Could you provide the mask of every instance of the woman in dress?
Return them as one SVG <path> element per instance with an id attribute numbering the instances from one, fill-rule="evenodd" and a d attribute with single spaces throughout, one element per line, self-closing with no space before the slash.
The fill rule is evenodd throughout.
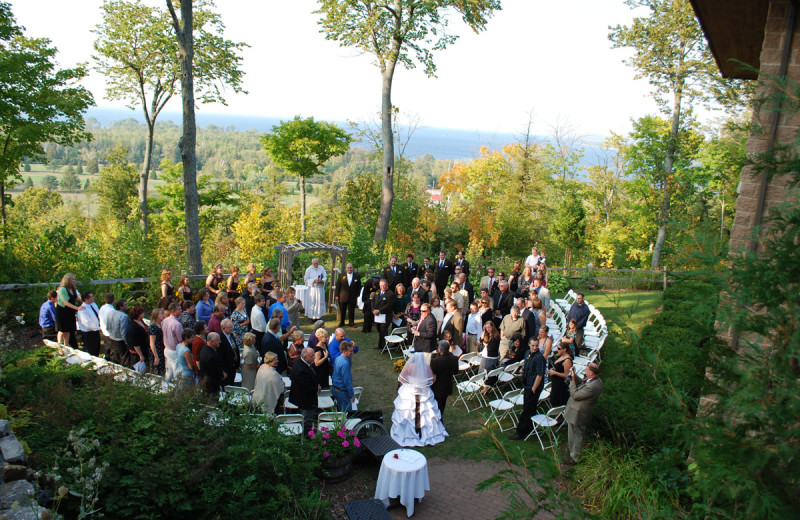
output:
<path id="1" fill-rule="evenodd" d="M 237 343 L 242 344 L 244 335 L 249 329 L 249 324 L 250 320 L 247 316 L 246 307 L 246 299 L 240 296 L 235 301 L 236 306 L 234 311 L 232 313 L 230 318 L 233 323 L 233 331 L 235 338 L 236 336 Z"/>
<path id="2" fill-rule="evenodd" d="M 545 265 L 544 264 L 540 264 L 535 276 L 536 278 L 540 280 L 542 288 L 547 286 L 547 270 Z"/>
<path id="3" fill-rule="evenodd" d="M 256 283 L 257 275 L 256 271 L 256 267 L 254 263 L 249 263 L 247 266 L 247 273 L 246 273 L 242 284 L 246 287 L 251 283 Z"/>
<path id="4" fill-rule="evenodd" d="M 252 400 L 264 413 L 272 415 L 276 413 L 278 407 L 285 390 L 285 385 L 283 379 L 277 371 L 278 361 L 277 353 L 272 352 L 265 352 L 263 359 L 263 363 L 260 367 L 257 372 Z"/>
<path id="5" fill-rule="evenodd" d="M 328 348 L 329 334 L 325 329 L 321 328 L 315 332 L 318 341 L 314 347 L 314 361 L 313 367 L 317 375 L 317 380 L 320 387 L 325 389 L 330 388 L 329 375 L 332 375 L 332 368 L 330 361 Z"/>
<path id="6" fill-rule="evenodd" d="M 195 384 L 196 378 L 199 374 L 199 370 L 196 369 L 197 365 L 193 356 L 191 348 L 195 335 L 195 331 L 191 329 L 185 329 L 182 333 L 182 337 L 181 341 L 176 348 L 176 365 L 175 369 L 176 375 L 176 387 L 181 390 L 190 388 Z"/>
<path id="7" fill-rule="evenodd" d="M 171 272 L 168 268 L 161 271 L 160 279 L 161 281 L 160 286 L 162 298 L 163 297 L 173 296 L 175 292 L 174 287 L 171 281 Z"/>
<path id="8" fill-rule="evenodd" d="M 518 290 L 519 279 L 521 274 L 521 261 L 515 261 L 513 267 L 513 268 L 509 274 L 509 290 L 516 294 Z"/>
<path id="9" fill-rule="evenodd" d="M 261 277 L 261 281 L 260 288 L 265 297 L 265 299 L 274 288 L 273 285 L 275 279 L 270 268 L 269 267 L 265 267 L 262 272 Z"/>
<path id="10" fill-rule="evenodd" d="M 76 312 L 83 308 L 79 293 L 76 288 L 76 281 L 74 273 L 66 273 L 62 278 L 57 294 L 57 303 L 55 309 L 57 337 L 57 342 L 68 346 L 71 335 L 74 338 L 77 327 L 76 320 Z"/>
<path id="11" fill-rule="evenodd" d="M 296 299 L 296 289 L 293 287 L 289 287 L 286 291 L 287 299 L 284 305 L 285 308 L 289 317 L 290 322 L 294 325 L 299 326 L 300 314 L 304 310 L 301 299 Z"/>
<path id="12" fill-rule="evenodd" d="M 220 290 L 220 286 L 224 281 L 223 271 L 223 267 L 221 263 L 215 265 L 214 269 L 208 276 L 206 280 L 206 289 L 208 289 L 211 294 L 211 299 L 215 300 Z"/>
<path id="13" fill-rule="evenodd" d="M 304 276 L 304 284 L 308 287 L 305 305 L 306 311 L 306 316 L 313 321 L 321 318 L 326 314 L 325 285 L 327 278 L 326 270 L 319 263 L 318 258 L 313 258 L 311 265 L 307 269 Z"/>
<path id="14" fill-rule="evenodd" d="M 418 293 L 412 293 L 411 302 L 407 304 L 404 316 L 408 326 L 409 327 L 413 328 L 417 326 L 421 318 L 421 301 Z"/>
<path id="15" fill-rule="evenodd" d="M 161 327 L 161 323 L 165 316 L 165 310 L 160 308 L 154 308 L 151 314 L 151 322 L 148 331 L 151 356 L 149 362 L 149 368 L 150 372 L 163 376 L 165 375 L 164 351 L 165 347 L 163 341 L 163 332 Z"/>
<path id="16" fill-rule="evenodd" d="M 195 309 L 197 321 L 204 321 L 207 325 L 210 318 L 214 311 L 214 302 L 210 299 L 211 293 L 205 287 L 198 292 L 199 300 Z"/>
<path id="17" fill-rule="evenodd" d="M 241 296 L 241 292 L 239 274 L 240 271 L 238 266 L 232 265 L 230 268 L 230 274 L 227 280 L 226 285 L 226 290 L 230 302 L 235 302 L 237 298 Z M 233 312 L 234 308 L 231 308 L 231 312 Z"/>
<path id="18" fill-rule="evenodd" d="M 499 354 L 500 336 L 498 331 L 493 322 L 491 321 L 484 324 L 484 330 L 481 342 L 480 371 L 488 372 L 497 367 L 499 360 Z"/>
<path id="19" fill-rule="evenodd" d="M 518 278 L 517 293 L 518 297 L 527 298 L 530 292 L 531 287 L 534 279 L 534 275 L 531 266 L 526 266 L 521 276 Z"/>
<path id="20" fill-rule="evenodd" d="M 555 362 L 553 369 L 548 370 L 548 374 L 551 382 L 551 392 L 550 399 L 552 407 L 566 405 L 569 397 L 568 389 L 568 385 L 565 379 L 569 373 L 573 365 L 573 358 L 570 349 L 565 343 L 560 343 L 557 348 L 557 353 L 558 357 Z"/>
<path id="21" fill-rule="evenodd" d="M 398 379 L 401 385 L 398 391 L 398 397 L 394 400 L 395 409 L 392 416 L 391 438 L 401 446 L 423 446 L 437 444 L 444 441 L 448 435 L 441 421 L 441 415 L 430 386 L 434 383 L 433 373 L 425 360 L 424 353 L 414 353 L 405 365 Z"/>
<path id="22" fill-rule="evenodd" d="M 406 292 L 403 283 L 398 283 L 395 288 L 396 298 L 393 309 L 393 313 L 401 320 L 400 326 L 405 326 L 405 312 L 410 300 L 409 296 Z"/>
<path id="23" fill-rule="evenodd" d="M 436 318 L 437 322 L 437 327 L 440 325 L 444 317 L 444 309 L 441 304 L 441 301 L 438 296 L 433 296 L 431 300 L 431 314 Z"/>
<path id="24" fill-rule="evenodd" d="M 190 285 L 190 279 L 186 276 L 181 276 L 178 287 L 177 287 L 176 291 L 182 300 L 187 301 L 193 301 L 193 290 Z"/>
<path id="25" fill-rule="evenodd" d="M 243 335 L 242 343 L 243 345 L 243 365 L 241 370 L 242 378 L 241 385 L 249 390 L 254 390 L 257 373 L 259 369 L 259 362 L 258 360 L 259 354 L 255 347 L 255 334 L 248 332 Z"/>
<path id="26" fill-rule="evenodd" d="M 130 368 L 137 363 L 146 360 L 146 352 L 148 352 L 150 347 L 150 340 L 147 325 L 143 322 L 144 308 L 140 306 L 134 306 L 129 312 L 129 317 L 131 321 L 128 332 L 127 337 Z"/>

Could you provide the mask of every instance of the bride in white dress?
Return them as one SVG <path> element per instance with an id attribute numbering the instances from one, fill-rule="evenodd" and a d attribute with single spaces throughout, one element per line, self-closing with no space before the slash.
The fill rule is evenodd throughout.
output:
<path id="1" fill-rule="evenodd" d="M 398 397 L 394 400 L 395 409 L 392 415 L 391 437 L 403 447 L 432 445 L 443 442 L 448 435 L 441 421 L 441 416 L 431 388 L 434 378 L 433 374 L 422 353 L 414 353 L 404 367 L 398 379 L 402 384 L 398 392 Z"/>

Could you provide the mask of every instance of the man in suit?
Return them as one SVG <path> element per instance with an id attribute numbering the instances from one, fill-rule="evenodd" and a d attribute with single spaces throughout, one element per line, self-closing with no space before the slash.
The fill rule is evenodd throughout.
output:
<path id="1" fill-rule="evenodd" d="M 407 259 L 406 263 L 401 266 L 403 271 L 404 279 L 404 284 L 407 290 L 411 287 L 413 279 L 418 278 L 419 265 L 414 260 L 414 255 L 410 253 L 407 255 Z"/>
<path id="2" fill-rule="evenodd" d="M 393 309 L 396 298 L 395 294 L 389 290 L 389 286 L 386 279 L 381 279 L 379 283 L 379 290 L 373 296 L 372 304 L 373 314 L 376 318 L 380 315 L 384 315 L 384 323 L 375 323 L 379 337 L 377 348 L 383 350 L 385 343 L 385 335 L 387 337 L 393 314 Z"/>
<path id="3" fill-rule="evenodd" d="M 431 354 L 434 350 L 436 345 L 438 326 L 436 318 L 431 313 L 431 309 L 429 304 L 425 303 L 420 307 L 421 315 L 420 321 L 414 333 L 415 338 L 414 345 L 415 352 L 421 352 L 425 353 L 426 361 L 430 361 Z"/>
<path id="4" fill-rule="evenodd" d="M 293 365 L 290 380 L 291 378 L 290 402 L 298 407 L 299 411 L 303 416 L 303 430 L 305 435 L 310 431 L 314 424 L 318 405 L 318 394 L 320 387 L 318 384 L 316 375 L 312 367 L 314 356 L 314 352 L 312 348 L 306 347 L 301 351 L 301 358 Z"/>
<path id="5" fill-rule="evenodd" d="M 599 376 L 599 366 L 594 362 L 586 364 L 586 379 L 582 380 L 574 371 L 574 366 L 570 371 L 570 397 L 564 413 L 564 417 L 568 424 L 568 445 L 571 459 L 566 464 L 575 464 L 580 454 L 585 435 L 585 427 L 590 421 L 595 404 L 603 389 L 603 383 Z"/>
<path id="6" fill-rule="evenodd" d="M 230 385 L 234 385 L 236 372 L 240 364 L 239 361 L 240 354 L 239 349 L 239 345 L 233 332 L 233 323 L 230 319 L 226 319 L 221 322 L 220 346 L 217 352 L 221 357 L 223 364 L 223 368 L 228 375 L 223 382 L 223 386 Z"/>
<path id="7" fill-rule="evenodd" d="M 437 348 L 438 355 L 432 358 L 430 366 L 435 378 L 432 387 L 432 391 L 437 402 L 440 413 L 443 418 L 447 398 L 452 394 L 453 382 L 454 375 L 458 370 L 458 359 L 450 353 L 450 344 L 446 341 L 439 341 Z"/>
<path id="8" fill-rule="evenodd" d="M 469 276 L 470 268 L 470 264 L 465 258 L 465 251 L 461 249 L 458 253 L 455 263 L 455 266 L 460 266 L 463 273 Z"/>
<path id="9" fill-rule="evenodd" d="M 434 273 L 434 267 L 431 263 L 429 257 L 424 257 L 423 264 L 419 267 L 417 275 L 421 280 L 425 280 L 425 275 L 427 272 Z"/>
<path id="10" fill-rule="evenodd" d="M 402 282 L 404 285 L 405 277 L 401 267 L 397 263 L 397 257 L 393 254 L 390 258 L 390 264 L 383 269 L 382 277 L 387 281 L 389 290 L 395 293 L 397 284 Z"/>
<path id="11" fill-rule="evenodd" d="M 525 359 L 522 377 L 521 379 L 523 387 L 523 408 L 520 414 L 520 418 L 517 428 L 516 433 L 509 436 L 510 440 L 523 440 L 533 429 L 533 424 L 531 419 L 537 412 L 538 401 L 544 386 L 545 373 L 547 369 L 547 362 L 539 348 L 538 340 L 530 339 L 529 344 L 530 350 Z"/>
<path id="12" fill-rule="evenodd" d="M 444 289 L 448 286 L 448 281 L 453 271 L 453 262 L 446 258 L 446 254 L 443 250 L 439 252 L 439 258 L 434 267 L 434 275 L 437 291 L 439 291 L 443 294 Z"/>
<path id="13" fill-rule="evenodd" d="M 452 283 L 455 281 L 458 281 L 459 278 L 462 273 L 462 267 L 457 265 L 454 265 L 453 269 L 453 273 L 450 278 L 449 282 Z"/>
<path id="14" fill-rule="evenodd" d="M 504 317 L 510 313 L 514 301 L 513 296 L 509 289 L 508 282 L 502 281 L 498 283 L 498 288 L 493 295 L 494 305 L 494 316 L 493 320 L 498 328 Z"/>
<path id="15" fill-rule="evenodd" d="M 199 360 L 199 380 L 201 388 L 207 393 L 213 396 L 218 396 L 220 392 L 220 388 L 227 375 L 223 368 L 223 363 L 218 353 L 218 349 L 220 345 L 220 334 L 211 331 L 207 336 L 205 345 L 202 347 Z"/>
<path id="16" fill-rule="evenodd" d="M 473 286 L 469 281 L 466 273 L 462 273 L 459 278 L 459 282 L 461 289 L 467 293 L 467 304 L 472 303 L 474 300 L 475 295 L 474 294 L 474 290 Z"/>
<path id="17" fill-rule="evenodd" d="M 447 312 L 442 321 L 441 332 L 439 338 L 440 340 L 444 339 L 443 336 L 446 331 L 450 332 L 453 344 L 456 346 L 461 347 L 463 343 L 463 318 L 461 313 L 458 309 L 455 300 L 449 300 L 445 307 Z"/>
<path id="18" fill-rule="evenodd" d="M 480 288 L 486 287 L 490 296 L 494 294 L 495 290 L 497 289 L 498 279 L 495 275 L 496 271 L 494 267 L 488 267 L 488 275 L 481 278 L 480 284 Z"/>
<path id="19" fill-rule="evenodd" d="M 348 320 L 351 327 L 355 327 L 354 320 L 354 314 L 358 298 L 362 288 L 360 275 L 354 272 L 353 264 L 349 263 L 346 266 L 346 272 L 338 276 L 335 283 L 335 299 L 338 303 L 339 327 L 344 327 L 345 323 L 345 313 L 347 313 Z"/>
<path id="20" fill-rule="evenodd" d="M 280 332 L 281 328 L 280 319 L 272 318 L 268 325 L 268 330 L 264 336 L 261 344 L 258 349 L 259 353 L 262 357 L 267 352 L 272 352 L 277 355 L 278 363 L 275 369 L 281 375 L 287 366 L 286 351 L 280 339 Z"/>

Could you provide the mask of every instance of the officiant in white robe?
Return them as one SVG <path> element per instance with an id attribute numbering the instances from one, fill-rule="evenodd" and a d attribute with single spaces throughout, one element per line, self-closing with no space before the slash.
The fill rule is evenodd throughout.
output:
<path id="1" fill-rule="evenodd" d="M 304 303 L 306 311 L 306 316 L 312 320 L 318 320 L 326 314 L 325 284 L 327 280 L 327 274 L 325 269 L 319 263 L 318 258 L 313 258 L 311 266 L 307 268 L 304 278 L 304 283 L 308 288 L 308 292 L 306 297 L 307 301 Z"/>

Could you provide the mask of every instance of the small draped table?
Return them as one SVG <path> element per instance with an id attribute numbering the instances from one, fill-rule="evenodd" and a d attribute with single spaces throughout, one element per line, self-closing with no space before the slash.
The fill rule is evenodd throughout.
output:
<path id="1" fill-rule="evenodd" d="M 414 513 L 415 499 L 422 499 L 426 491 L 430 490 L 427 463 L 425 456 L 417 451 L 408 449 L 399 449 L 388 452 L 383 458 L 376 486 L 375 499 L 382 500 L 385 506 L 389 507 L 389 498 L 399 498 L 400 503 L 406 507 L 407 516 L 411 517 Z"/>

